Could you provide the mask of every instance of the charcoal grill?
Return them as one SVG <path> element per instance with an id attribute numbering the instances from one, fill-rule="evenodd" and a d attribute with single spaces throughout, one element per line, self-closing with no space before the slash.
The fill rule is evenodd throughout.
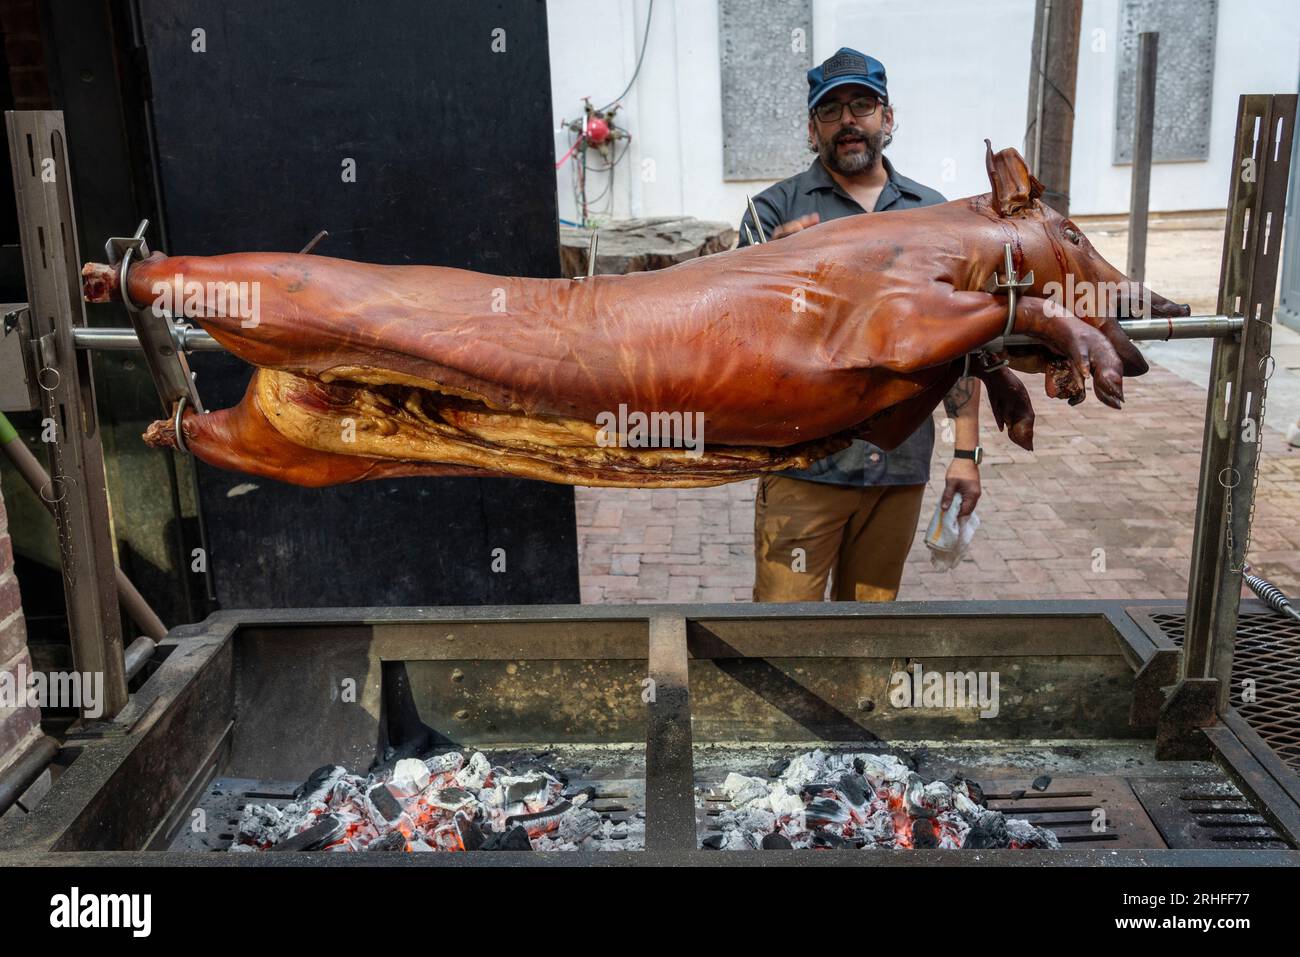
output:
<path id="1" fill-rule="evenodd" d="M 570 607 L 229 611 L 172 631 L 154 651 L 143 684 L 132 691 L 115 621 L 111 544 L 103 511 L 98 436 L 72 429 L 54 478 L 70 491 L 57 511 L 67 579 L 75 667 L 106 674 L 105 720 L 79 724 L 55 759 L 59 779 L 29 816 L 0 821 L 0 863 L 405 866 L 567 863 L 572 854 L 477 852 L 462 854 L 226 853 L 228 824 L 241 802 L 277 800 L 322 763 L 361 771 L 391 751 L 453 748 L 548 751 L 593 781 L 604 814 L 645 814 L 645 851 L 583 856 L 593 864 L 1022 865 L 1087 864 L 1245 865 L 1300 864 L 1300 782 L 1294 769 L 1300 742 L 1294 626 L 1239 598 L 1252 518 L 1258 445 L 1242 437 L 1262 427 L 1278 255 L 1265 223 L 1281 233 L 1296 105 L 1292 94 L 1240 98 L 1233 170 L 1250 162 L 1254 178 L 1232 177 L 1218 312 L 1212 363 L 1188 601 L 1130 607 L 1120 602 L 968 602 L 947 604 Z M 987 782 L 994 803 L 1061 831 L 1061 851 L 715 852 L 700 849 L 724 774 L 810 749 L 903 749 L 937 778 L 947 769 Z M 65 384 L 45 398 L 50 416 L 82 422 L 81 396 L 92 392 L 74 329 L 82 325 L 75 244 L 48 246 L 43 236 L 76 236 L 60 115 L 10 114 L 10 146 L 16 158 L 48 143 L 59 174 L 51 189 L 32 163 L 13 163 L 33 315 L 57 347 L 40 353 Z M 918 663 L 931 670 L 999 673 L 1004 704 L 995 718 L 960 709 L 896 709 L 886 704 L 889 677 Z M 1269 693 L 1237 702 L 1234 675 L 1271 683 Z M 1041 792 L 1027 786 L 1046 773 L 1054 780 Z M 1099 808 L 1109 825 L 1091 827 Z"/>
<path id="2" fill-rule="evenodd" d="M 1149 707 L 1178 648 L 1151 620 L 1151 610 L 1109 602 L 977 602 L 850 606 L 574 606 L 417 610 L 381 609 L 224 612 L 174 631 L 156 652 L 148 678 L 116 721 L 68 742 L 65 768 L 46 798 L 21 824 L 0 824 L 0 863 L 147 863 L 252 866 L 306 861 L 332 866 L 574 863 L 762 864 L 779 859 L 817 865 L 1298 864 L 1300 782 L 1234 710 L 1204 731 L 1202 755 L 1171 760 L 1157 755 L 1157 714 Z M 387 855 L 317 852 L 283 855 L 225 853 L 235 813 L 246 800 L 280 801 L 317 766 L 336 762 L 359 772 L 386 754 L 452 748 L 539 753 L 597 787 L 602 814 L 645 814 L 646 848 L 625 853 L 498 853 Z M 711 828 L 710 797 L 728 770 L 744 772 L 811 748 L 891 751 L 911 757 L 929 778 L 958 772 L 983 782 L 991 805 L 1059 830 L 1060 851 L 718 852 L 700 849 Z M 918 662 L 930 670 L 998 672 L 1001 676 L 999 714 L 982 719 L 970 708 L 897 709 L 887 699 L 889 676 Z M 1092 828 L 1097 808 L 1105 810 L 1106 829 Z M 1042 774 L 1053 779 L 1043 792 L 1031 787 Z"/>

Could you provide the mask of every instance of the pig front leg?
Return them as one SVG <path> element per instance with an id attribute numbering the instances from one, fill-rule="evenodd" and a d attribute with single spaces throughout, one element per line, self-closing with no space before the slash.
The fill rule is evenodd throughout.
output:
<path id="1" fill-rule="evenodd" d="M 1060 393 L 1069 396 L 1072 404 L 1082 401 L 1083 383 L 1091 376 L 1094 394 L 1105 404 L 1116 409 L 1122 408 L 1125 362 L 1110 338 L 1051 299 L 1029 296 L 1018 301 L 1013 331 L 1037 339 L 1067 360 L 1064 364 L 1049 364 L 1047 370 L 1049 395 Z"/>
<path id="2" fill-rule="evenodd" d="M 984 383 L 990 406 L 999 431 L 1005 430 L 1013 443 L 1026 450 L 1032 451 L 1035 415 L 1028 391 L 1009 366 L 1002 366 L 992 370 L 973 369 L 972 373 Z"/>
<path id="3" fill-rule="evenodd" d="M 895 293 L 874 304 L 866 328 L 867 353 L 875 364 L 904 374 L 954 361 L 999 337 L 1006 328 L 1007 297 L 983 292 L 957 290 L 948 283 L 935 282 L 917 290 Z M 1124 362 L 1109 338 L 1050 299 L 1029 296 L 1018 299 L 1013 331 L 1037 340 L 1066 360 L 1057 367 L 1058 381 L 1049 378 L 1048 394 L 1081 397 L 1085 380 L 1092 377 L 1095 393 L 1104 404 L 1121 409 Z"/>

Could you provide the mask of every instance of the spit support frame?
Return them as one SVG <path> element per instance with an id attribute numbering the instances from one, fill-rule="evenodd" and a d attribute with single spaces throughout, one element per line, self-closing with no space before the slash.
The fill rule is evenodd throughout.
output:
<path id="1" fill-rule="evenodd" d="M 1272 307 L 1297 99 L 1294 94 L 1241 96 L 1217 319 L 1244 319 L 1241 332 L 1216 338 L 1202 459 L 1188 604 L 1189 626 L 1182 668 L 1160 716 L 1162 748 L 1167 755 L 1204 753 L 1206 738 L 1199 733 L 1229 707 L 1233 639 L 1254 491 L 1262 417 Z M 103 466 L 89 363 L 77 346 L 77 330 L 88 336 L 78 283 L 80 264 L 61 111 L 8 112 L 7 122 L 38 355 L 54 387 L 45 389 L 46 412 L 58 421 L 83 424 L 83 428 L 62 429 L 52 455 L 52 490 L 66 490 L 56 510 L 65 578 L 69 587 L 69 622 L 77 668 L 105 673 L 105 720 L 111 722 L 127 701 L 123 648 L 116 610 Z M 1237 425 L 1254 416 L 1256 442 L 1244 441 Z M 142 228 L 137 235 L 117 243 L 118 255 L 144 241 Z M 55 190 L 45 191 L 49 163 L 56 170 Z M 166 358 L 184 369 L 183 349 Z M 66 241 L 46 244 L 45 237 L 61 237 Z M 192 378 L 177 387 L 193 390 Z"/>

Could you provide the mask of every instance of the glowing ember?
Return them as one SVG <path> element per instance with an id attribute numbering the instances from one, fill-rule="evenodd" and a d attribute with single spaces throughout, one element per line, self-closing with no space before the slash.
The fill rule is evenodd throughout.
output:
<path id="1" fill-rule="evenodd" d="M 296 793 L 293 804 L 249 804 L 244 807 L 232 851 L 293 850 L 366 851 L 573 850 L 588 846 L 598 849 L 640 849 L 645 829 L 640 818 L 614 823 L 586 805 L 593 792 L 589 788 L 566 793 L 565 782 L 545 769 L 532 769 L 519 773 L 492 764 L 484 754 L 453 752 L 424 760 L 408 758 L 381 772 L 363 777 L 333 765 L 316 770 Z"/>
<path id="2" fill-rule="evenodd" d="M 1009 820 L 1000 812 L 986 808 L 980 786 L 965 780 L 926 782 L 893 755 L 863 754 L 830 755 L 817 750 L 797 757 L 773 780 L 730 773 L 721 787 L 730 804 L 715 820 L 721 831 L 705 839 L 706 848 L 734 850 L 789 847 L 798 848 L 1059 848 L 1056 834 L 1019 819 Z"/>

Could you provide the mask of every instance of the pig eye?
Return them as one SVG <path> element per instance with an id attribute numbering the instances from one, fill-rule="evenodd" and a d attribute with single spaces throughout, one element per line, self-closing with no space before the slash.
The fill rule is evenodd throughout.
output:
<path id="1" fill-rule="evenodd" d="M 1072 226 L 1066 226 L 1064 229 L 1064 235 L 1067 240 L 1076 245 L 1080 244 L 1082 239 L 1082 235 L 1077 229 Z"/>

